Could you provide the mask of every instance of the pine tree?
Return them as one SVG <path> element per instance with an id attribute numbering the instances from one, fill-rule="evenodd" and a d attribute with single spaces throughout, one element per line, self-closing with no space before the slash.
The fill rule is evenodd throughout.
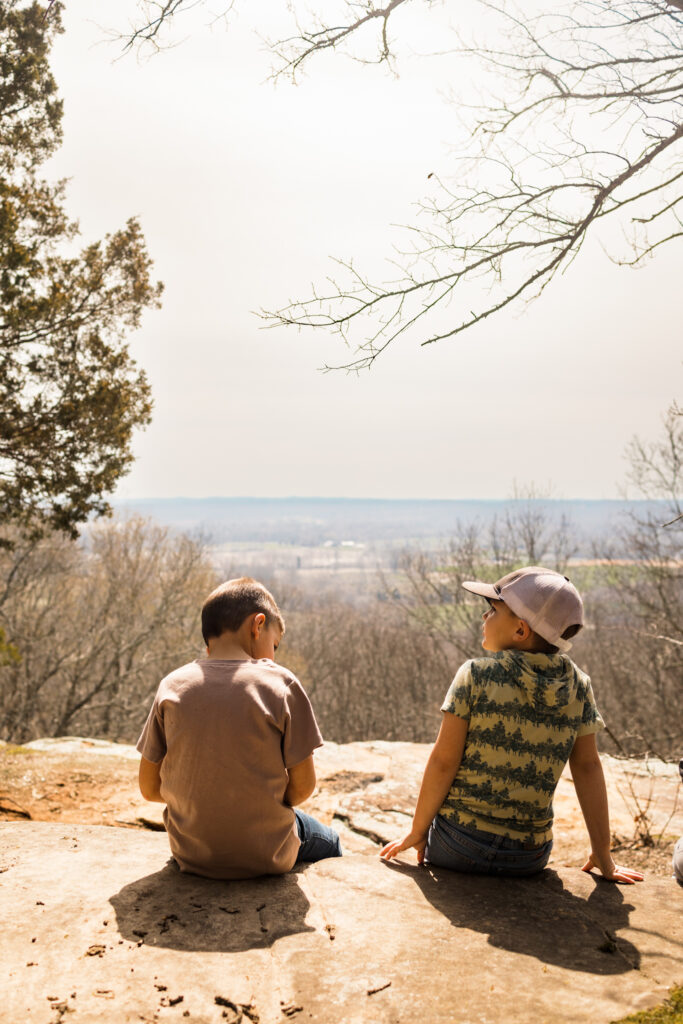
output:
<path id="1" fill-rule="evenodd" d="M 78 525 L 92 515 L 110 511 L 106 498 L 132 461 L 132 430 L 150 422 L 152 396 L 144 373 L 131 358 L 124 335 L 139 326 L 144 308 L 158 305 L 163 286 L 150 280 L 151 264 L 139 224 L 132 218 L 122 229 L 78 251 L 73 247 L 79 226 L 67 217 L 64 207 L 65 182 L 50 183 L 39 176 L 41 167 L 62 141 L 62 106 L 48 61 L 51 42 L 61 30 L 61 3 L 39 4 L 0 0 L 0 545 L 9 546 L 14 529 L 37 535 L 52 528 L 76 537 Z"/>

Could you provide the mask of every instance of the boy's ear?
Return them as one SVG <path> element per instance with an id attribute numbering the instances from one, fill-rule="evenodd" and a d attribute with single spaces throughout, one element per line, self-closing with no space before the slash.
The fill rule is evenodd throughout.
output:
<path id="1" fill-rule="evenodd" d="M 253 616 L 251 631 L 253 636 L 258 637 L 262 628 L 265 623 L 266 619 L 265 614 L 261 613 L 258 613 Z"/>
<path id="2" fill-rule="evenodd" d="M 531 628 L 525 620 L 519 619 L 518 622 L 518 626 L 516 630 L 515 637 L 524 643 L 531 635 Z"/>

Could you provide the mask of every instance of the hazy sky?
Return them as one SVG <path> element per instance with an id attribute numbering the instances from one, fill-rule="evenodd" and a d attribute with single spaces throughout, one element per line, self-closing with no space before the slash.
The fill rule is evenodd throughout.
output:
<path id="1" fill-rule="evenodd" d="M 507 497 L 517 485 L 553 486 L 556 497 L 615 498 L 625 480 L 624 446 L 634 434 L 655 438 L 664 409 L 681 393 L 680 245 L 662 250 L 659 259 L 638 272 L 613 267 L 598 245 L 590 246 L 538 302 L 427 349 L 397 344 L 360 377 L 318 371 L 319 366 L 348 358 L 338 338 L 283 329 L 264 330 L 252 311 L 305 295 L 332 270 L 330 256 L 352 257 L 358 265 L 377 269 L 401 235 L 390 225 L 410 223 L 430 172 L 447 175 L 458 144 L 458 125 L 445 91 L 468 73 L 453 56 L 433 61 L 410 55 L 399 65 L 400 77 L 327 54 L 315 62 L 299 86 L 266 82 L 271 59 L 253 29 L 276 36 L 283 3 L 267 0 L 243 8 L 227 28 L 199 7 L 178 24 L 174 47 L 144 61 L 108 40 L 104 28 L 124 29 L 135 7 L 129 0 L 67 0 L 64 34 L 56 44 L 52 64 L 65 104 L 65 141 L 49 172 L 70 177 L 68 210 L 80 219 L 84 242 L 119 228 L 130 215 L 139 215 L 156 270 L 166 287 L 163 310 L 148 313 L 129 346 L 151 380 L 155 403 L 153 424 L 135 438 L 136 464 L 116 496 L 293 495 L 444 498 Z M 426 3 L 409 29 L 413 49 L 434 48 L 448 12 Z"/>

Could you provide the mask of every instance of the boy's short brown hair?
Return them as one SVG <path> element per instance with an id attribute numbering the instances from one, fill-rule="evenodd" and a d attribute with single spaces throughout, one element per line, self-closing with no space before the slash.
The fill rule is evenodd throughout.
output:
<path id="1" fill-rule="evenodd" d="M 247 617 L 255 613 L 264 613 L 267 626 L 275 622 L 284 634 L 285 627 L 283 618 L 273 597 L 264 585 L 249 577 L 241 577 L 224 582 L 211 593 L 204 602 L 201 615 L 203 640 L 207 645 L 210 638 L 218 638 L 226 631 L 237 632 Z"/>

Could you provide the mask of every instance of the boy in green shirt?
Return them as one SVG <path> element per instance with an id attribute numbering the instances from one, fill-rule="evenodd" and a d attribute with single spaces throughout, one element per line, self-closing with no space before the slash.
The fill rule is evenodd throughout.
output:
<path id="1" fill-rule="evenodd" d="M 608 880 L 626 883 L 643 880 L 641 873 L 616 865 L 610 853 L 610 834 L 606 786 L 594 736 L 604 725 L 594 701 L 590 680 L 567 656 L 571 639 L 583 626 L 583 606 L 579 593 L 566 577 L 554 571 L 534 566 L 514 571 L 493 584 L 476 581 L 463 583 L 464 588 L 487 599 L 490 608 L 484 613 L 482 645 L 488 656 L 467 661 L 458 671 L 441 708 L 444 713 L 441 728 L 426 767 L 411 830 L 403 839 L 387 844 L 379 854 L 387 861 L 403 850 L 416 848 L 418 861 L 467 872 L 523 877 L 540 871 L 547 864 L 552 846 L 552 797 L 564 766 L 568 760 L 591 842 L 591 852 L 582 870 L 598 869 Z"/>

